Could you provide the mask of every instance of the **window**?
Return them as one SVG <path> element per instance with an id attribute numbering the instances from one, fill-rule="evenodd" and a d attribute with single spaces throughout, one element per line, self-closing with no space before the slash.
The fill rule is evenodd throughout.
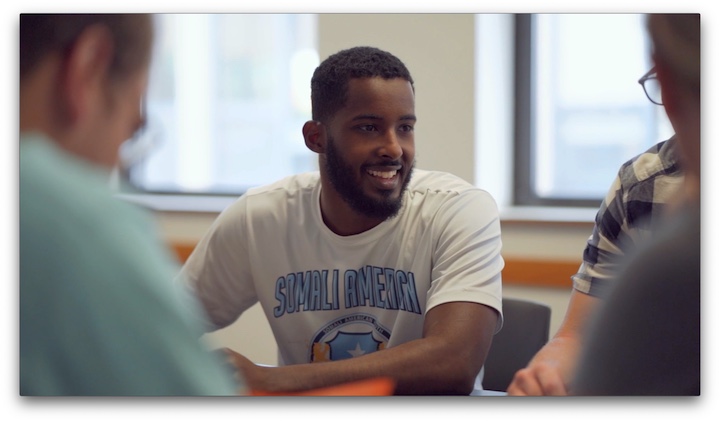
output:
<path id="1" fill-rule="evenodd" d="M 476 47 L 476 113 L 474 121 L 459 122 L 474 127 L 476 146 L 473 159 L 475 182 L 492 193 L 502 208 L 538 206 L 585 207 L 582 211 L 596 209 L 622 163 L 655 143 L 668 138 L 672 132 L 662 108 L 649 102 L 637 80 L 651 67 L 642 14 L 478 14 L 475 23 L 476 39 L 452 39 L 452 45 Z M 310 77 L 318 62 L 318 15 L 306 14 L 157 14 L 157 44 L 146 103 L 149 125 L 143 136 L 123 147 L 124 162 L 131 164 L 125 174 L 132 186 L 145 193 L 210 195 L 233 199 L 250 187 L 270 183 L 288 175 L 317 169 L 317 157 L 304 146 L 300 127 L 310 116 Z M 392 49 L 414 66 L 436 76 L 430 83 L 455 75 L 445 63 L 433 68 L 432 54 L 416 46 L 412 16 L 397 16 L 397 27 L 383 28 L 382 35 L 393 40 Z M 363 37 L 374 16 L 322 14 L 323 27 L 333 39 L 323 45 L 345 46 L 378 40 Z M 442 105 L 446 99 L 428 97 L 428 90 L 423 90 L 423 100 Z M 458 148 L 448 148 L 447 155 L 464 154 L 467 143 Z M 429 156 L 421 165 L 436 165 Z M 166 198 L 174 195 L 138 195 Z M 448 23 L 438 18 L 439 28 Z"/>
<path id="2" fill-rule="evenodd" d="M 643 14 L 538 14 L 516 16 L 516 33 L 515 174 L 515 205 L 597 206 L 606 193 L 621 164 L 656 143 L 670 137 L 673 133 L 662 107 L 649 102 L 637 80 L 651 68 Z"/>
<path id="3" fill-rule="evenodd" d="M 316 156 L 305 147 L 301 131 L 303 123 L 310 119 L 310 78 L 318 63 L 315 16 L 303 14 L 156 14 L 156 47 L 145 104 L 148 126 L 141 136 L 123 146 L 120 154 L 127 169 L 124 175 L 133 187 L 148 193 L 217 194 L 238 195 L 250 187 L 269 183 L 288 175 L 313 170 L 317 167 Z"/>

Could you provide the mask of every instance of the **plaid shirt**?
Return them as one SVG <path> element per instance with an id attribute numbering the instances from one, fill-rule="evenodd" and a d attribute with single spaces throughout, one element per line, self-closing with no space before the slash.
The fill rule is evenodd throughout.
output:
<path id="1" fill-rule="evenodd" d="M 571 277 L 575 289 L 584 293 L 596 296 L 602 295 L 621 264 L 623 255 L 631 248 L 648 237 L 652 226 L 661 216 L 665 205 L 680 187 L 682 182 L 682 175 L 679 169 L 675 149 L 675 136 L 668 140 L 659 143 L 623 164 L 596 216 L 594 228 L 583 254 L 583 261 L 577 273 Z"/>

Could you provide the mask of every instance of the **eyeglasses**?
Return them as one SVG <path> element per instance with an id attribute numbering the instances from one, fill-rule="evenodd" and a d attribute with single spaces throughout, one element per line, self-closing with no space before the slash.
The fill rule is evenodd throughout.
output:
<path id="1" fill-rule="evenodd" d="M 158 125 L 155 119 L 152 123 L 148 123 L 146 100 L 144 95 L 140 104 L 140 115 L 141 121 L 138 127 L 131 137 L 121 144 L 119 150 L 119 157 L 121 167 L 126 169 L 147 157 L 158 144 L 158 139 L 161 128 Z"/>
<path id="2" fill-rule="evenodd" d="M 638 83 L 642 85 L 644 91 L 648 99 L 653 103 L 657 105 L 663 105 L 662 100 L 660 85 L 657 76 L 655 67 L 652 68 L 638 80 Z"/>

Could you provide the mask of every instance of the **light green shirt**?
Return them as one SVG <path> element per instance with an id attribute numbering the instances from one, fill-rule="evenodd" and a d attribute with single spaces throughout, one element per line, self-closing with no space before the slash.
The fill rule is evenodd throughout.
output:
<path id="1" fill-rule="evenodd" d="M 107 184 L 108 174 L 62 151 L 42 136 L 23 134 L 20 141 L 20 395 L 136 396 L 199 395 L 234 395 L 244 386 L 234 383 L 232 373 L 215 352 L 210 352 L 200 343 L 199 307 L 172 285 L 178 270 L 178 264 L 156 235 L 149 216 L 142 210 L 114 198 Z"/>

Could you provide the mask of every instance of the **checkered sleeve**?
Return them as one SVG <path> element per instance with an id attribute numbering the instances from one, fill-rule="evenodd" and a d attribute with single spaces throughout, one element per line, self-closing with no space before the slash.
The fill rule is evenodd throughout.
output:
<path id="1" fill-rule="evenodd" d="M 594 228 L 583 253 L 583 261 L 577 273 L 571 277 L 576 290 L 594 296 L 602 296 L 618 269 L 626 250 L 649 236 L 653 222 L 660 218 L 665 205 L 679 188 L 682 180 L 674 152 L 674 141 L 663 141 L 623 164 L 602 203 L 596 216 Z"/>
<path id="2" fill-rule="evenodd" d="M 614 180 L 595 217 L 595 224 L 591 235 L 588 239 L 586 247 L 583 253 L 583 261 L 577 273 L 572 276 L 573 285 L 576 290 L 595 296 L 599 293 L 606 281 L 611 275 L 614 269 L 614 264 L 622 254 L 622 249 L 619 244 L 619 236 L 624 226 L 626 226 L 624 208 L 622 204 L 623 200 L 623 191 L 620 175 Z"/>

